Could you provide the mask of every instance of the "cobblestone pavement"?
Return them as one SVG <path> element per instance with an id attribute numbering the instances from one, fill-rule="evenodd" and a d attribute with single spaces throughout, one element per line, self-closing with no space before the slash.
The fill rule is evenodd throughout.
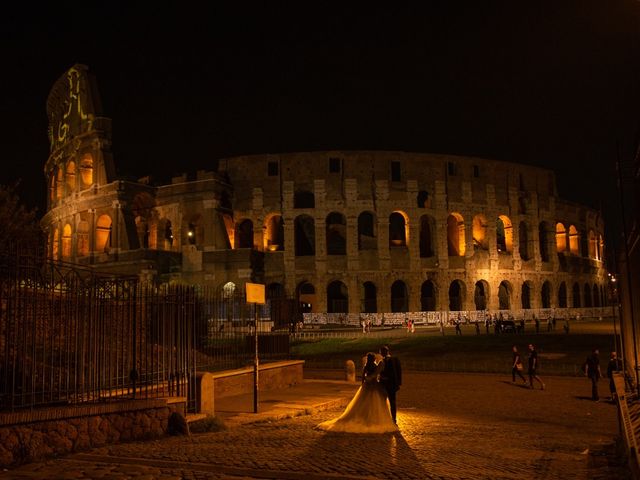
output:
<path id="1" fill-rule="evenodd" d="M 404 386 L 399 394 L 399 424 L 401 433 L 392 435 L 353 435 L 322 432 L 314 429 L 316 424 L 339 413 L 338 409 L 272 422 L 239 426 L 226 431 L 111 446 L 46 462 L 26 465 L 3 474 L 0 478 L 35 479 L 257 479 L 310 480 L 331 479 L 551 479 L 626 478 L 624 469 L 591 467 L 589 450 L 609 448 L 617 432 L 616 407 L 606 402 L 596 403 L 589 400 L 590 386 L 585 378 L 545 377 L 547 390 L 531 390 L 511 383 L 508 376 L 422 373 L 407 372 Z M 606 384 L 603 380 L 601 387 L 605 394 Z"/>

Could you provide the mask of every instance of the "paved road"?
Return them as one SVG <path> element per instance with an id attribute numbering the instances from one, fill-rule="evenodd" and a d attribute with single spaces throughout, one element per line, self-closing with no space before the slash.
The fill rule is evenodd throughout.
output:
<path id="1" fill-rule="evenodd" d="M 615 405 L 588 401 L 590 386 L 585 378 L 545 377 L 547 390 L 530 390 L 511 384 L 509 377 L 489 375 L 417 373 L 407 372 L 405 382 L 399 396 L 399 425 L 402 433 L 394 435 L 350 435 L 322 432 L 312 428 L 318 423 L 339 413 L 338 409 L 272 422 L 240 426 L 221 432 L 169 438 L 152 442 L 117 445 L 42 463 L 27 465 L 3 474 L 0 478 L 41 479 L 154 479 L 281 479 L 285 480 L 356 479 L 554 479 L 625 478 L 623 470 L 612 467 L 593 468 L 593 457 L 587 453 L 611 444 L 617 432 Z"/>

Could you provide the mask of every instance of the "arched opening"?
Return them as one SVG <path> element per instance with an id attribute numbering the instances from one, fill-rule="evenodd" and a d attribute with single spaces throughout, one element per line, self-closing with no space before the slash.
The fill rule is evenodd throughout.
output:
<path id="1" fill-rule="evenodd" d="M 57 168 L 56 179 L 56 189 L 55 187 L 56 195 L 56 199 L 58 200 L 62 199 L 64 192 L 64 174 L 61 168 Z"/>
<path id="2" fill-rule="evenodd" d="M 301 215 L 295 218 L 294 226 L 295 256 L 315 256 L 315 223 L 313 218 L 307 215 Z"/>
<path id="3" fill-rule="evenodd" d="M 426 258 L 434 256 L 433 244 L 432 227 L 434 223 L 432 218 L 427 215 L 423 215 L 420 220 L 420 240 L 419 244 L 420 256 L 422 258 Z"/>
<path id="4" fill-rule="evenodd" d="M 573 305 L 571 305 L 575 308 L 579 308 L 581 307 L 580 288 L 578 283 L 575 283 L 572 290 L 573 294 Z"/>
<path id="5" fill-rule="evenodd" d="M 465 242 L 464 221 L 462 215 L 454 212 L 449 215 L 447 219 L 447 230 L 448 252 L 448 256 L 464 256 L 465 252 Z"/>
<path id="6" fill-rule="evenodd" d="M 93 156 L 89 153 L 84 154 L 80 163 L 80 174 L 83 186 L 87 187 L 93 184 Z"/>
<path id="7" fill-rule="evenodd" d="M 531 259 L 531 255 L 529 241 L 528 225 L 523 221 L 519 225 L 519 250 L 521 259 L 526 261 Z"/>
<path id="8" fill-rule="evenodd" d="M 246 248 L 253 248 L 253 224 L 251 220 L 245 219 L 238 223 L 236 226 L 234 238 L 235 238 L 235 249 Z"/>
<path id="9" fill-rule="evenodd" d="M 362 310 L 365 313 L 377 313 L 377 289 L 374 283 L 370 282 L 365 282 L 363 285 Z"/>
<path id="10" fill-rule="evenodd" d="M 309 313 L 315 311 L 316 300 L 316 296 L 315 287 L 311 283 L 305 282 L 299 285 L 298 290 L 298 299 L 300 307 L 302 313 Z"/>
<path id="11" fill-rule="evenodd" d="M 186 236 L 187 244 L 192 245 L 197 245 L 197 237 L 200 229 L 198 227 L 196 221 L 192 221 L 187 223 Z M 253 231 L 250 232 L 253 234 Z"/>
<path id="12" fill-rule="evenodd" d="M 584 307 L 592 307 L 591 289 L 589 285 L 585 284 L 583 288 L 584 294 Z"/>
<path id="13" fill-rule="evenodd" d="M 406 285 L 403 281 L 397 280 L 392 284 L 391 289 L 391 312 L 408 312 L 408 305 L 409 301 L 408 297 L 408 293 Z"/>
<path id="14" fill-rule="evenodd" d="M 265 221 L 264 238 L 264 249 L 271 252 L 284 250 L 284 223 L 281 215 L 277 214 L 274 214 L 267 217 Z"/>
<path id="15" fill-rule="evenodd" d="M 309 191 L 303 190 L 294 193 L 294 208 L 298 209 L 307 208 L 315 208 L 315 198 L 313 193 Z"/>
<path id="16" fill-rule="evenodd" d="M 70 193 L 75 191 L 76 187 L 76 165 L 74 161 L 68 161 L 66 168 L 66 177 L 67 191 Z"/>
<path id="17" fill-rule="evenodd" d="M 78 256 L 85 256 L 89 254 L 89 222 L 82 220 L 78 223 L 77 234 L 77 252 Z"/>
<path id="18" fill-rule="evenodd" d="M 454 280 L 450 285 L 449 290 L 449 311 L 462 311 L 465 299 L 464 296 L 464 285 L 462 281 L 458 280 Z"/>
<path id="19" fill-rule="evenodd" d="M 171 250 L 173 245 L 174 238 L 171 221 L 167 219 L 163 223 L 163 238 L 164 250 Z"/>
<path id="20" fill-rule="evenodd" d="M 136 216 L 135 220 L 137 235 L 140 247 L 141 248 L 149 248 L 149 231 L 147 219 L 141 216 Z"/>
<path id="21" fill-rule="evenodd" d="M 551 306 L 551 285 L 549 281 L 545 281 L 542 286 L 541 293 L 541 302 L 542 308 L 550 308 Z"/>
<path id="22" fill-rule="evenodd" d="M 499 310 L 509 310 L 511 307 L 511 295 L 512 289 L 510 283 L 506 281 L 502 281 L 499 286 L 498 294 L 499 304 Z"/>
<path id="23" fill-rule="evenodd" d="M 346 219 L 343 214 L 336 212 L 331 212 L 326 219 L 326 241 L 327 255 L 346 255 Z"/>
<path id="24" fill-rule="evenodd" d="M 400 212 L 393 212 L 389 217 L 389 243 L 390 247 L 403 247 L 407 245 L 407 224 L 405 215 Z"/>
<path id="25" fill-rule="evenodd" d="M 538 231 L 539 235 L 539 248 L 541 260 L 543 262 L 549 262 L 549 246 L 548 248 L 549 243 L 548 234 L 549 230 L 546 222 L 540 222 Z"/>
<path id="26" fill-rule="evenodd" d="M 430 208 L 430 200 L 429 193 L 426 191 L 422 190 L 418 192 L 417 199 L 417 207 L 420 208 Z"/>
<path id="27" fill-rule="evenodd" d="M 57 228 L 53 231 L 51 247 L 52 257 L 55 260 L 59 260 L 59 231 Z"/>
<path id="28" fill-rule="evenodd" d="M 570 225 L 569 232 L 569 239 L 570 253 L 574 255 L 580 255 L 580 240 L 578 231 L 574 225 Z"/>
<path id="29" fill-rule="evenodd" d="M 593 292 L 592 296 L 593 300 L 593 306 L 596 307 L 600 307 L 601 305 L 599 291 L 597 285 L 594 284 L 593 287 L 592 292 Z"/>
<path id="30" fill-rule="evenodd" d="M 96 237 L 95 248 L 97 252 L 107 252 L 111 246 L 111 239 L 112 223 L 111 218 L 107 215 L 101 215 L 98 219 L 96 225 Z"/>
<path id="31" fill-rule="evenodd" d="M 497 249 L 499 253 L 512 253 L 513 249 L 513 229 L 511 221 L 508 217 L 504 215 L 500 215 L 497 220 L 496 241 Z"/>
<path id="32" fill-rule="evenodd" d="M 345 284 L 340 281 L 332 281 L 327 287 L 327 313 L 348 313 L 348 290 Z"/>
<path id="33" fill-rule="evenodd" d="M 563 308 L 567 308 L 568 303 L 567 300 L 567 290 L 565 282 L 561 282 L 558 292 L 558 307 Z"/>
<path id="34" fill-rule="evenodd" d="M 358 250 L 376 250 L 377 248 L 376 227 L 375 229 L 376 222 L 374 213 L 369 212 L 362 212 L 358 217 Z"/>
<path id="35" fill-rule="evenodd" d="M 489 296 L 488 289 L 488 284 L 485 280 L 481 280 L 476 282 L 474 290 L 474 298 L 475 306 L 476 310 L 487 310 L 487 301 Z"/>
<path id="36" fill-rule="evenodd" d="M 66 224 L 63 229 L 62 238 L 62 258 L 70 258 L 72 255 L 72 229 L 70 224 Z"/>
<path id="37" fill-rule="evenodd" d="M 604 243 L 602 235 L 598 235 L 598 259 L 601 260 L 604 258 Z"/>
<path id="38" fill-rule="evenodd" d="M 521 297 L 522 309 L 531 309 L 531 300 L 533 287 L 531 282 L 527 281 L 522 283 L 521 292 Z"/>
<path id="39" fill-rule="evenodd" d="M 593 230 L 589 230 L 588 234 L 588 238 L 589 252 L 588 251 L 589 258 L 598 259 L 598 254 L 597 239 Z"/>
<path id="40" fill-rule="evenodd" d="M 430 280 L 426 280 L 421 287 L 421 311 L 436 311 L 436 291 L 434 283 Z"/>
<path id="41" fill-rule="evenodd" d="M 487 221 L 485 215 L 479 214 L 474 216 L 472 226 L 472 232 L 474 248 L 476 250 L 482 250 L 487 251 L 489 250 L 489 246 L 487 234 Z"/>
<path id="42" fill-rule="evenodd" d="M 49 199 L 52 204 L 56 199 L 57 197 L 56 188 L 56 173 L 57 169 L 55 169 L 50 173 L 49 180 Z"/>
<path id="43" fill-rule="evenodd" d="M 556 223 L 556 248 L 558 253 L 562 253 L 566 251 L 567 245 L 567 238 L 565 225 L 561 223 Z"/>

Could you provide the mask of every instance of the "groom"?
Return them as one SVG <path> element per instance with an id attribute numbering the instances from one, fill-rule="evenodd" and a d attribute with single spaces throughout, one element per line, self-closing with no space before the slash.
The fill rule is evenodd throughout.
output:
<path id="1" fill-rule="evenodd" d="M 381 347 L 379 351 L 384 360 L 384 366 L 380 375 L 380 382 L 385 388 L 389 401 L 392 419 L 396 424 L 396 393 L 400 388 L 402 381 L 401 365 L 399 359 L 391 356 L 390 354 L 389 347 L 385 345 Z"/>

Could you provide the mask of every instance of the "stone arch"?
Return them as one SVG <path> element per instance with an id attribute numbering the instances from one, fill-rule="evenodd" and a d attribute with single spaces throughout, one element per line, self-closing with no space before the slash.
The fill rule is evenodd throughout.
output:
<path id="1" fill-rule="evenodd" d="M 449 311 L 458 311 L 463 310 L 465 302 L 465 298 L 466 294 L 465 289 L 465 284 L 460 280 L 455 280 L 450 283 L 449 289 Z"/>
<path id="2" fill-rule="evenodd" d="M 496 243 L 498 252 L 512 253 L 513 249 L 513 228 L 511 220 L 505 215 L 501 215 L 497 217 L 496 226 Z"/>
<path id="3" fill-rule="evenodd" d="M 326 249 L 327 255 L 346 255 L 346 229 L 347 229 L 345 216 L 341 213 L 337 212 L 330 212 L 326 218 Z"/>
<path id="4" fill-rule="evenodd" d="M 598 259 L 598 255 L 597 238 L 593 230 L 589 230 L 588 235 L 588 241 L 589 249 L 588 254 L 589 258 L 596 259 Z"/>
<path id="5" fill-rule="evenodd" d="M 567 289 L 566 284 L 563 280 L 560 285 L 558 291 L 558 307 L 561 308 L 567 308 L 568 303 L 567 298 Z"/>
<path id="6" fill-rule="evenodd" d="M 542 221 L 538 227 L 539 240 L 538 238 L 540 256 L 542 262 L 549 262 L 549 230 L 547 222 Z"/>
<path id="7" fill-rule="evenodd" d="M 592 293 L 593 305 L 594 307 L 598 307 L 602 306 L 601 304 L 599 291 L 597 286 L 595 283 L 593 286 Z"/>
<path id="8" fill-rule="evenodd" d="M 426 280 L 421 287 L 421 311 L 435 311 L 437 306 L 437 297 L 436 286 L 432 280 Z"/>
<path id="9" fill-rule="evenodd" d="M 94 166 L 93 157 L 91 153 L 85 153 L 82 158 L 80 162 L 80 174 L 82 186 L 86 188 L 94 183 Z"/>
<path id="10" fill-rule="evenodd" d="M 580 308 L 581 306 L 581 296 L 580 287 L 578 283 L 574 283 L 572 291 L 573 295 L 573 305 L 571 305 L 575 308 Z"/>
<path id="11" fill-rule="evenodd" d="M 522 309 L 531 309 L 532 307 L 533 287 L 533 283 L 530 281 L 523 281 L 521 289 L 521 301 Z"/>
<path id="12" fill-rule="evenodd" d="M 315 256 L 315 223 L 313 218 L 308 215 L 301 215 L 295 218 L 294 225 L 295 256 Z"/>
<path id="13" fill-rule="evenodd" d="M 348 304 L 349 302 L 347 286 L 342 282 L 337 280 L 327 284 L 327 313 L 349 313 Z"/>
<path id="14" fill-rule="evenodd" d="M 472 232 L 474 249 L 488 251 L 489 249 L 489 245 L 487 232 L 488 230 L 488 226 L 486 218 L 483 214 L 478 214 L 474 216 L 472 224 Z"/>
<path id="15" fill-rule="evenodd" d="M 509 281 L 504 280 L 500 283 L 498 291 L 499 309 L 502 310 L 507 310 L 511 309 L 512 287 Z"/>
<path id="16" fill-rule="evenodd" d="M 82 220 L 78 223 L 77 232 L 77 256 L 85 256 L 89 255 L 89 224 L 86 220 Z"/>
<path id="17" fill-rule="evenodd" d="M 519 250 L 521 259 L 526 261 L 531 259 L 530 237 L 527 224 L 524 220 L 519 223 L 519 230 L 518 234 L 519 238 Z"/>
<path id="18" fill-rule="evenodd" d="M 277 213 L 272 213 L 265 218 L 264 227 L 264 249 L 271 252 L 284 250 L 284 223 L 281 215 Z"/>
<path id="19" fill-rule="evenodd" d="M 430 197 L 428 192 L 424 190 L 422 190 L 418 192 L 417 197 L 417 207 L 420 208 L 430 208 L 431 204 L 431 202 Z"/>
<path id="20" fill-rule="evenodd" d="M 358 250 L 377 250 L 376 217 L 374 213 L 367 211 L 363 211 L 358 217 Z"/>
<path id="21" fill-rule="evenodd" d="M 294 208 L 298 209 L 309 208 L 315 208 L 315 198 L 314 194 L 310 191 L 306 190 L 299 190 L 294 193 Z"/>
<path id="22" fill-rule="evenodd" d="M 98 252 L 107 252 L 111 246 L 112 221 L 110 216 L 105 214 L 98 217 L 96 224 L 95 241 L 95 250 Z"/>
<path id="23" fill-rule="evenodd" d="M 591 286 L 587 283 L 585 283 L 583 289 L 584 295 L 583 293 L 584 307 L 592 307 Z"/>
<path id="24" fill-rule="evenodd" d="M 136 230 L 140 248 L 156 248 L 157 242 L 157 224 L 153 223 L 155 211 L 155 200 L 149 193 L 140 192 L 134 196 L 132 203 L 132 211 L 135 218 Z"/>
<path id="25" fill-rule="evenodd" d="M 297 296 L 301 311 L 303 313 L 315 312 L 316 300 L 316 291 L 314 286 L 310 283 L 305 281 L 300 283 L 297 288 Z"/>
<path id="26" fill-rule="evenodd" d="M 604 257 L 604 243 L 602 235 L 598 234 L 598 259 L 602 261 Z"/>
<path id="27" fill-rule="evenodd" d="M 70 160 L 66 166 L 66 173 L 65 171 L 67 191 L 70 193 L 76 191 L 76 165 L 74 161 Z"/>
<path id="28" fill-rule="evenodd" d="M 464 220 L 461 214 L 453 212 L 447 217 L 447 232 L 448 254 L 450 256 L 464 256 L 466 247 L 465 241 Z"/>
<path id="29" fill-rule="evenodd" d="M 236 224 L 234 237 L 235 241 L 235 249 L 249 248 L 253 248 L 254 233 L 253 226 L 253 222 L 249 219 L 244 219 L 237 223 Z"/>
<path id="30" fill-rule="evenodd" d="M 68 259 L 72 256 L 72 228 L 70 224 L 65 224 L 62 231 L 62 257 Z"/>
<path id="31" fill-rule="evenodd" d="M 480 280 L 475 283 L 474 292 L 474 298 L 475 306 L 476 310 L 485 310 L 488 308 L 489 290 L 489 283 L 485 280 Z"/>
<path id="32" fill-rule="evenodd" d="M 59 236 L 60 236 L 58 228 L 55 228 L 52 235 L 51 252 L 52 257 L 55 261 L 60 259 L 59 254 Z"/>
<path id="33" fill-rule="evenodd" d="M 567 249 L 567 235 L 566 228 L 563 223 L 558 222 L 556 225 L 556 247 L 557 253 L 564 253 Z"/>
<path id="34" fill-rule="evenodd" d="M 55 186 L 56 198 L 57 200 L 61 200 L 63 196 L 64 192 L 64 173 L 62 169 L 60 168 L 56 168 L 56 188 Z"/>
<path id="35" fill-rule="evenodd" d="M 434 251 L 433 247 L 434 243 L 433 238 L 433 227 L 435 223 L 434 219 L 428 215 L 422 215 L 420 219 L 420 236 L 419 245 L 420 257 L 423 258 L 434 257 Z"/>
<path id="36" fill-rule="evenodd" d="M 377 286 L 372 282 L 368 281 L 363 283 L 362 290 L 362 311 L 365 313 L 377 313 Z"/>
<path id="37" fill-rule="evenodd" d="M 171 250 L 173 246 L 174 238 L 172 224 L 170 220 L 165 218 L 159 222 L 159 228 L 162 236 L 161 240 L 164 250 Z"/>
<path id="38" fill-rule="evenodd" d="M 569 249 L 571 254 L 576 255 L 580 255 L 580 239 L 579 234 L 577 229 L 574 225 L 570 225 L 569 230 Z"/>
<path id="39" fill-rule="evenodd" d="M 400 280 L 396 280 L 391 287 L 391 312 L 408 312 L 409 299 L 408 290 L 406 285 L 404 281 Z"/>
<path id="40" fill-rule="evenodd" d="M 541 291 L 541 304 L 542 308 L 550 308 L 551 306 L 551 285 L 549 281 L 545 281 L 542 286 Z"/>
<path id="41" fill-rule="evenodd" d="M 405 247 L 408 243 L 408 217 L 404 212 L 398 211 L 394 211 L 389 217 L 389 243 L 390 247 Z"/>

